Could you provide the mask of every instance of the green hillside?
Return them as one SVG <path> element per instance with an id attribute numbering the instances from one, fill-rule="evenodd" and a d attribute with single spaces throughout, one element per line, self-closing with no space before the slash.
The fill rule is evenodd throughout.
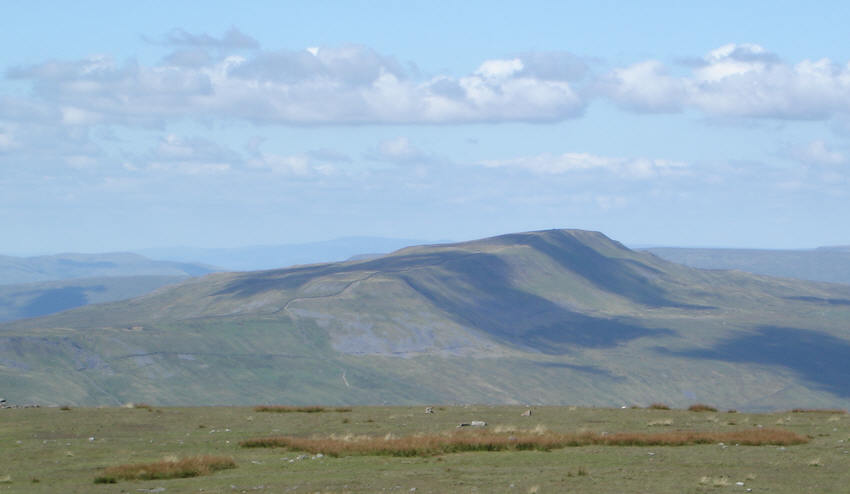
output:
<path id="1" fill-rule="evenodd" d="M 284 402 L 296 404 L 533 403 L 619 406 L 660 401 L 679 407 L 700 400 L 731 408 L 847 407 L 850 397 L 850 286 L 771 278 L 738 272 L 705 271 L 671 263 L 649 253 L 633 251 L 597 232 L 553 230 L 500 236 L 466 243 L 412 247 L 374 259 L 246 273 L 216 273 L 128 301 L 84 307 L 52 316 L 0 325 L 0 379 L 5 397 L 16 402 L 103 404 L 143 401 L 165 404 L 226 404 Z"/>

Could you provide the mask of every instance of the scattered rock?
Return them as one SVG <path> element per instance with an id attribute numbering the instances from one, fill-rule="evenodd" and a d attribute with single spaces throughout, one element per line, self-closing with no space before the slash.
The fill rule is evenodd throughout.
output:
<path id="1" fill-rule="evenodd" d="M 462 423 L 458 424 L 457 428 L 468 427 L 484 427 L 488 424 L 484 421 L 472 421 L 468 423 Z"/>

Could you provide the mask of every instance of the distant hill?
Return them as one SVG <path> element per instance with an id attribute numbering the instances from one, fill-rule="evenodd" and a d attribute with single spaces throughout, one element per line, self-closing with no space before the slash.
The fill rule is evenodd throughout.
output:
<path id="1" fill-rule="evenodd" d="M 86 278 L 12 285 L 0 285 L 0 322 L 47 315 L 90 304 L 108 302 L 127 299 L 140 296 L 167 285 L 175 284 L 186 279 L 185 276 L 141 276 Z"/>
<path id="2" fill-rule="evenodd" d="M 6 285 L 81 278 L 128 276 L 197 276 L 213 272 L 216 268 L 191 262 L 171 262 L 155 261 L 137 254 L 124 253 L 88 254 L 69 253 L 45 256 L 25 257 L 0 256 L 0 285 Z"/>
<path id="3" fill-rule="evenodd" d="M 254 404 L 507 403 L 600 405 L 613 406 L 659 402 L 681 407 L 697 401 L 738 409 L 849 407 L 850 394 L 850 286 L 776 278 L 735 271 L 707 271 L 672 263 L 649 253 L 630 250 L 600 233 L 577 230 L 553 230 L 512 234 L 461 243 L 409 247 L 378 258 L 245 273 L 215 273 L 130 300 L 83 307 L 49 316 L 0 325 L 0 381 L 10 402 L 105 404 L 144 401 L 159 404 Z"/>
<path id="4" fill-rule="evenodd" d="M 659 247 L 642 249 L 670 261 L 704 269 L 734 269 L 759 274 L 808 280 L 850 284 L 850 245 L 849 246 L 825 247 L 808 250 L 727 249 L 719 248 L 689 248 Z"/>
<path id="5" fill-rule="evenodd" d="M 279 245 L 257 246 L 234 248 L 203 248 L 173 247 L 146 249 L 138 250 L 140 254 L 156 259 L 185 262 L 199 262 L 221 267 L 233 271 L 245 271 L 282 268 L 294 265 L 324 262 L 344 261 L 354 256 L 370 253 L 384 254 L 408 246 L 424 243 L 420 240 L 375 237 L 349 237 L 326 241 Z"/>

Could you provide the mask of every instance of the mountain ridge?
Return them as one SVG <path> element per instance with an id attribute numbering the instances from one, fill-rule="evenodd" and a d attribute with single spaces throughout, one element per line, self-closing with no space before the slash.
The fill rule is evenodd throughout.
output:
<path id="1" fill-rule="evenodd" d="M 836 357 L 850 344 L 850 287 L 730 272 L 698 270 L 630 249 L 600 233 L 577 230 L 548 230 L 504 235 L 474 241 L 408 247 L 374 259 L 318 264 L 254 272 L 210 274 L 133 300 L 86 307 L 51 316 L 0 325 L 0 374 L 18 391 L 43 400 L 47 389 L 55 393 L 56 375 L 78 394 L 58 393 L 71 403 L 94 403 L 142 400 L 167 404 L 196 404 L 265 402 L 271 392 L 276 401 L 353 404 L 451 402 L 533 403 L 598 405 L 647 404 L 657 400 L 680 406 L 698 399 L 741 409 L 783 406 L 848 406 L 850 366 Z M 809 359 L 820 351 L 832 363 L 818 375 Z M 41 370 L 41 377 L 14 371 L 15 365 Z M 20 357 L 53 354 L 53 360 Z M 755 353 L 733 351 L 739 344 Z"/>

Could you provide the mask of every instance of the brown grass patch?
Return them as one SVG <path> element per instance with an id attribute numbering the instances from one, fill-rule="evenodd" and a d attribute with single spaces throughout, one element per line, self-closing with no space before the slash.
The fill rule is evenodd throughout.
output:
<path id="1" fill-rule="evenodd" d="M 326 409 L 320 406 L 297 406 L 275 405 L 262 405 L 254 407 L 254 411 L 259 412 L 288 413 L 313 413 L 324 412 Z"/>
<path id="2" fill-rule="evenodd" d="M 515 451 L 532 450 L 547 451 L 561 448 L 594 445 L 617 446 L 678 446 L 724 442 L 745 445 L 789 445 L 806 443 L 810 439 L 790 431 L 778 429 L 755 429 L 751 430 L 721 432 L 677 431 L 662 433 L 594 433 L 590 432 L 559 434 L 555 433 L 537 434 L 530 432 L 503 433 L 483 432 L 460 432 L 400 437 L 389 436 L 381 437 L 366 436 L 342 439 L 333 437 L 314 438 L 283 436 L 250 439 L 239 443 L 243 447 L 281 447 L 314 454 L 321 453 L 329 456 L 352 455 L 422 456 L 474 451 Z"/>
<path id="3" fill-rule="evenodd" d="M 842 409 L 808 409 L 796 408 L 789 411 L 792 413 L 813 413 L 834 414 L 847 414 L 847 411 Z"/>
<path id="4" fill-rule="evenodd" d="M 235 468 L 236 465 L 232 458 L 213 456 L 198 456 L 181 459 L 170 459 L 157 462 L 141 464 L 124 464 L 106 468 L 93 482 L 98 483 L 114 483 L 118 480 L 148 480 L 178 478 L 186 478 L 207 475 L 219 470 Z"/>
<path id="5" fill-rule="evenodd" d="M 697 403 L 689 406 L 688 410 L 694 412 L 717 412 L 717 409 L 715 407 L 705 404 Z"/>
<path id="6" fill-rule="evenodd" d="M 647 408 L 647 409 L 658 410 L 670 410 L 669 406 L 663 403 L 651 403 Z"/>
<path id="7" fill-rule="evenodd" d="M 330 411 L 343 413 L 344 412 L 351 412 L 353 408 L 347 407 L 326 408 L 321 406 L 298 406 L 276 405 L 260 405 L 254 407 L 254 411 L 259 412 L 288 413 L 316 413 Z"/>

